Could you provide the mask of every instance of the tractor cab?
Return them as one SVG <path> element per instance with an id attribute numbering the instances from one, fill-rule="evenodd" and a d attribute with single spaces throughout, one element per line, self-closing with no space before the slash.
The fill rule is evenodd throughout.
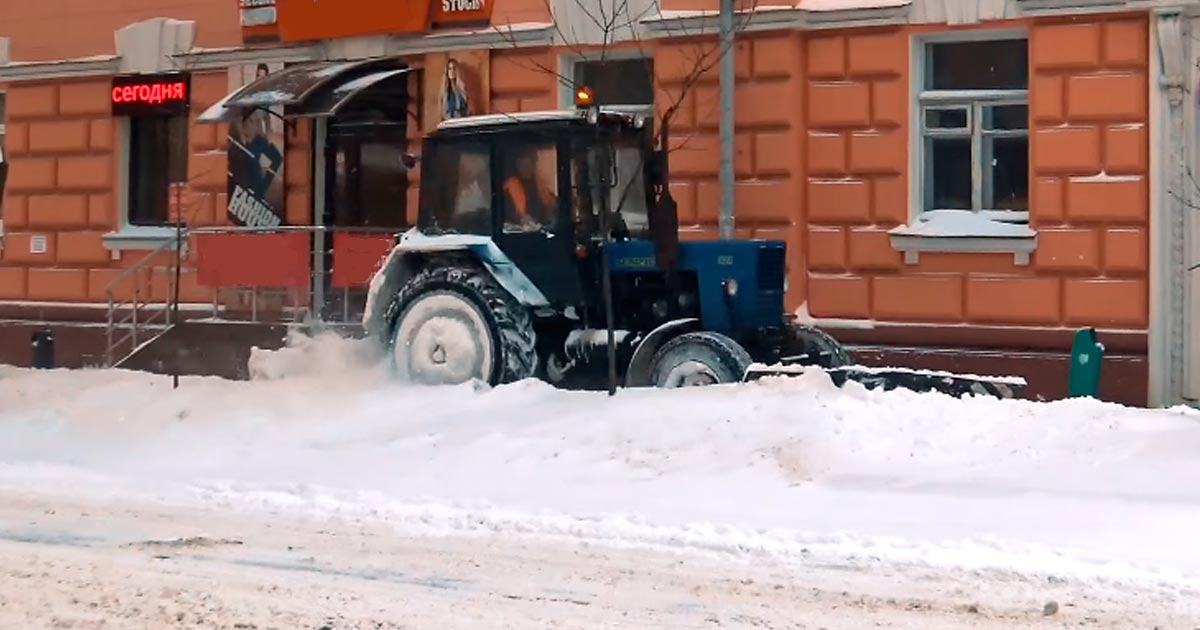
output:
<path id="1" fill-rule="evenodd" d="M 477 236 L 490 238 L 513 266 L 521 270 L 550 304 L 571 307 L 585 299 L 597 277 L 591 271 L 602 241 L 650 238 L 656 156 L 648 123 L 642 117 L 585 107 L 572 110 L 474 116 L 445 121 L 424 140 L 417 230 L 426 237 Z M 583 101 L 591 95 L 582 91 Z"/>

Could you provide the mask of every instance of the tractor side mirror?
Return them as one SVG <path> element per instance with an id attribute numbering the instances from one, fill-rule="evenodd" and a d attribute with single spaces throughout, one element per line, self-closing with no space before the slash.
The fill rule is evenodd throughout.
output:
<path id="1" fill-rule="evenodd" d="M 401 163 L 406 170 L 412 170 L 416 168 L 419 163 L 418 157 L 411 153 L 406 152 L 401 155 Z"/>

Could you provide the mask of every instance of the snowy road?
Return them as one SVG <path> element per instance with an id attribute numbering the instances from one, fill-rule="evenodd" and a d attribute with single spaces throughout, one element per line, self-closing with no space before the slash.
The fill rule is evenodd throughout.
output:
<path id="1" fill-rule="evenodd" d="M 526 383 L 485 391 L 469 387 L 417 389 L 389 385 L 371 366 L 357 364 L 352 344 L 319 344 L 256 366 L 279 379 L 248 383 L 189 377 L 173 392 L 167 378 L 118 371 L 38 372 L 0 367 L 0 568 L 0 627 L 47 627 L 50 611 L 126 619 L 129 627 L 166 627 L 172 615 L 209 615 L 207 627 L 319 628 L 325 616 L 343 615 L 340 627 L 564 627 L 992 628 L 1085 627 L 1194 630 L 1200 621 L 1200 413 L 1185 410 L 1145 411 L 1081 400 L 1047 404 L 833 388 L 823 374 L 730 388 L 625 392 L 613 399 Z M 173 547 L 128 544 L 201 535 L 244 543 Z M 1044 603 L 1060 602 L 1058 614 L 1042 617 Z"/>
<path id="2" fill-rule="evenodd" d="M 405 537 L 378 523 L 280 516 L 247 518 L 209 510 L 55 500 L 6 493 L 0 501 L 0 628 L 150 628 L 277 629 L 506 628 L 767 628 L 857 630 L 868 627 L 920 630 L 1047 628 L 1191 628 L 1186 615 L 1163 609 L 1169 602 L 1135 594 L 1100 594 L 1066 584 L 991 582 L 991 593 L 979 593 L 969 578 L 927 572 L 881 571 L 630 550 L 511 535 L 456 537 Z M 1063 603 L 1053 618 L 1042 615 L 1046 599 Z"/>

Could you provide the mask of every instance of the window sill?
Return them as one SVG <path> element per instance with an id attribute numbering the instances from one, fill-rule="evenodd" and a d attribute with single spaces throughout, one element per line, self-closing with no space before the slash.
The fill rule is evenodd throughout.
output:
<path id="1" fill-rule="evenodd" d="M 889 231 L 892 247 L 904 253 L 905 264 L 917 264 L 921 252 L 952 253 L 1012 253 L 1015 265 L 1029 266 L 1031 254 L 1036 250 L 1037 233 L 1026 225 L 1009 223 L 989 219 L 973 212 L 949 210 L 923 212 L 919 219 L 910 225 L 900 226 Z"/>
<path id="2" fill-rule="evenodd" d="M 120 230 L 104 234 L 102 238 L 103 244 L 106 249 L 115 252 L 131 250 L 153 250 L 163 246 L 173 250 L 176 237 L 176 231 L 175 227 L 159 226 L 124 226 Z"/>

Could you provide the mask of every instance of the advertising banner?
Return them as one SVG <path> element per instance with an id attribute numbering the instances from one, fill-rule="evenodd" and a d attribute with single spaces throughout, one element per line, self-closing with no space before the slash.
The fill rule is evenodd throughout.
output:
<path id="1" fill-rule="evenodd" d="M 285 221 L 283 168 L 284 164 L 285 133 L 281 111 L 271 112 L 259 108 L 240 112 L 228 125 L 228 201 L 227 214 L 235 225 L 253 227 L 277 227 Z M 236 87 L 252 82 L 257 78 L 282 69 L 284 65 L 259 63 L 230 69 Z"/>
<path id="2" fill-rule="evenodd" d="M 490 104 L 488 100 L 490 89 L 489 77 L 490 55 L 487 49 L 447 53 L 430 53 L 425 56 L 424 83 L 422 87 L 424 119 L 421 124 L 424 130 L 431 130 L 444 120 L 489 112 Z"/>

